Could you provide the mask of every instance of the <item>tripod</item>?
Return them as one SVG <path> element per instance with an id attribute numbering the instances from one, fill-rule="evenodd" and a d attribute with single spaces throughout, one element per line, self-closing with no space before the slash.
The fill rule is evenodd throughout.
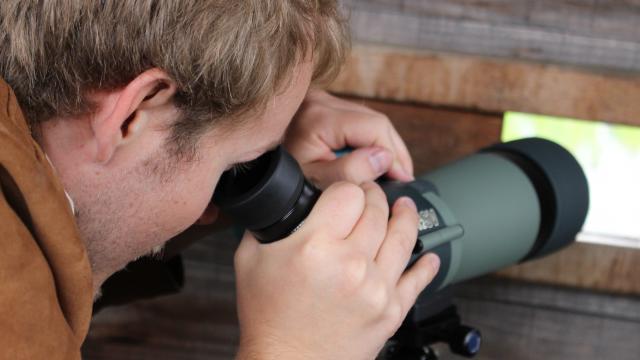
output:
<path id="1" fill-rule="evenodd" d="M 438 355 L 429 345 L 441 342 L 447 343 L 452 352 L 469 358 L 478 353 L 481 343 L 481 333 L 476 329 L 463 325 L 456 307 L 452 301 L 452 290 L 450 287 L 436 293 L 424 293 L 420 296 L 398 331 L 387 343 L 378 357 L 379 360 L 438 360 Z"/>

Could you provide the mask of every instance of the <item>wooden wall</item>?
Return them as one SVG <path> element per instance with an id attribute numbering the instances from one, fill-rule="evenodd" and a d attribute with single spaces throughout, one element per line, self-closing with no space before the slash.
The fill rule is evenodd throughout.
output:
<path id="1" fill-rule="evenodd" d="M 586 70 L 552 65 L 536 64 L 494 59 L 435 53 L 419 50 L 357 45 L 343 72 L 331 88 L 334 92 L 370 98 L 426 104 L 495 113 L 501 113 L 507 110 L 640 125 L 640 73 L 608 74 Z"/>
<path id="2" fill-rule="evenodd" d="M 418 49 L 429 49 L 439 52 L 464 54 L 567 65 L 626 72 L 640 70 L 640 3 L 636 0 L 485 0 L 481 1 L 463 0 L 342 0 L 350 14 L 352 31 L 356 42 L 383 44 Z"/>

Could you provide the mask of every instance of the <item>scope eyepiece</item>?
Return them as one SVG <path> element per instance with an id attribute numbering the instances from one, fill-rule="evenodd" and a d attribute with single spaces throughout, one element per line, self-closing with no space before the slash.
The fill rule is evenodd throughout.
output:
<path id="1" fill-rule="evenodd" d="M 281 146 L 264 154 L 252 162 L 247 171 L 237 172 L 230 170 L 225 172 L 221 177 L 213 197 L 214 203 L 226 214 L 233 218 L 236 223 L 244 227 L 253 233 L 260 242 L 267 243 L 272 242 L 285 237 L 292 233 L 308 215 L 320 193 L 312 184 L 306 181 L 298 164 Z"/>

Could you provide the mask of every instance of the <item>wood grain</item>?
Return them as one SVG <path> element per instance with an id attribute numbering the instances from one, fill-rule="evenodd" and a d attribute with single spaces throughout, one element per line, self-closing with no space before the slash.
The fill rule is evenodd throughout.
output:
<path id="1" fill-rule="evenodd" d="M 624 71 L 640 71 L 640 5 L 636 1 L 620 0 L 597 1 L 589 0 L 488 0 L 480 1 L 458 0 L 348 0 L 342 2 L 349 11 L 353 36 L 357 42 L 409 47 L 420 49 L 551 63 Z"/>
<path id="2" fill-rule="evenodd" d="M 564 250 L 544 258 L 509 268 L 498 273 L 502 276 L 530 281 L 563 285 L 603 291 L 640 295 L 640 250 L 593 244 L 577 243 Z"/>
<path id="3" fill-rule="evenodd" d="M 637 359 L 640 343 L 633 339 L 640 325 L 637 315 L 640 311 L 640 300 L 636 297 L 614 296 L 570 289 L 513 282 L 492 278 L 484 278 L 468 282 L 458 287 L 456 299 L 461 315 L 465 322 L 479 328 L 483 334 L 483 348 L 478 359 L 623 359 L 627 360 Z M 448 356 L 442 359 L 460 359 L 460 357 Z"/>
<path id="4" fill-rule="evenodd" d="M 533 113 L 640 125 L 640 74 L 608 74 L 585 71 L 552 65 L 545 65 L 463 56 L 439 54 L 385 47 L 356 46 L 348 63 L 339 77 L 330 88 L 335 92 L 344 94 L 383 100 L 411 102 L 499 113 L 510 110 Z"/>

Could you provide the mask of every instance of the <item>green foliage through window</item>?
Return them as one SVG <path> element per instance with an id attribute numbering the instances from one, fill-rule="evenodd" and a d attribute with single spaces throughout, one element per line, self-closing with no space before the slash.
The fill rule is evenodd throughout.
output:
<path id="1" fill-rule="evenodd" d="M 505 114 L 501 140 L 506 141 L 527 137 L 542 137 L 556 142 L 568 149 L 578 160 L 584 169 L 590 184 L 591 205 L 588 218 L 579 240 L 640 248 L 640 173 L 640 128 L 631 126 L 607 123 L 511 112 Z"/>

